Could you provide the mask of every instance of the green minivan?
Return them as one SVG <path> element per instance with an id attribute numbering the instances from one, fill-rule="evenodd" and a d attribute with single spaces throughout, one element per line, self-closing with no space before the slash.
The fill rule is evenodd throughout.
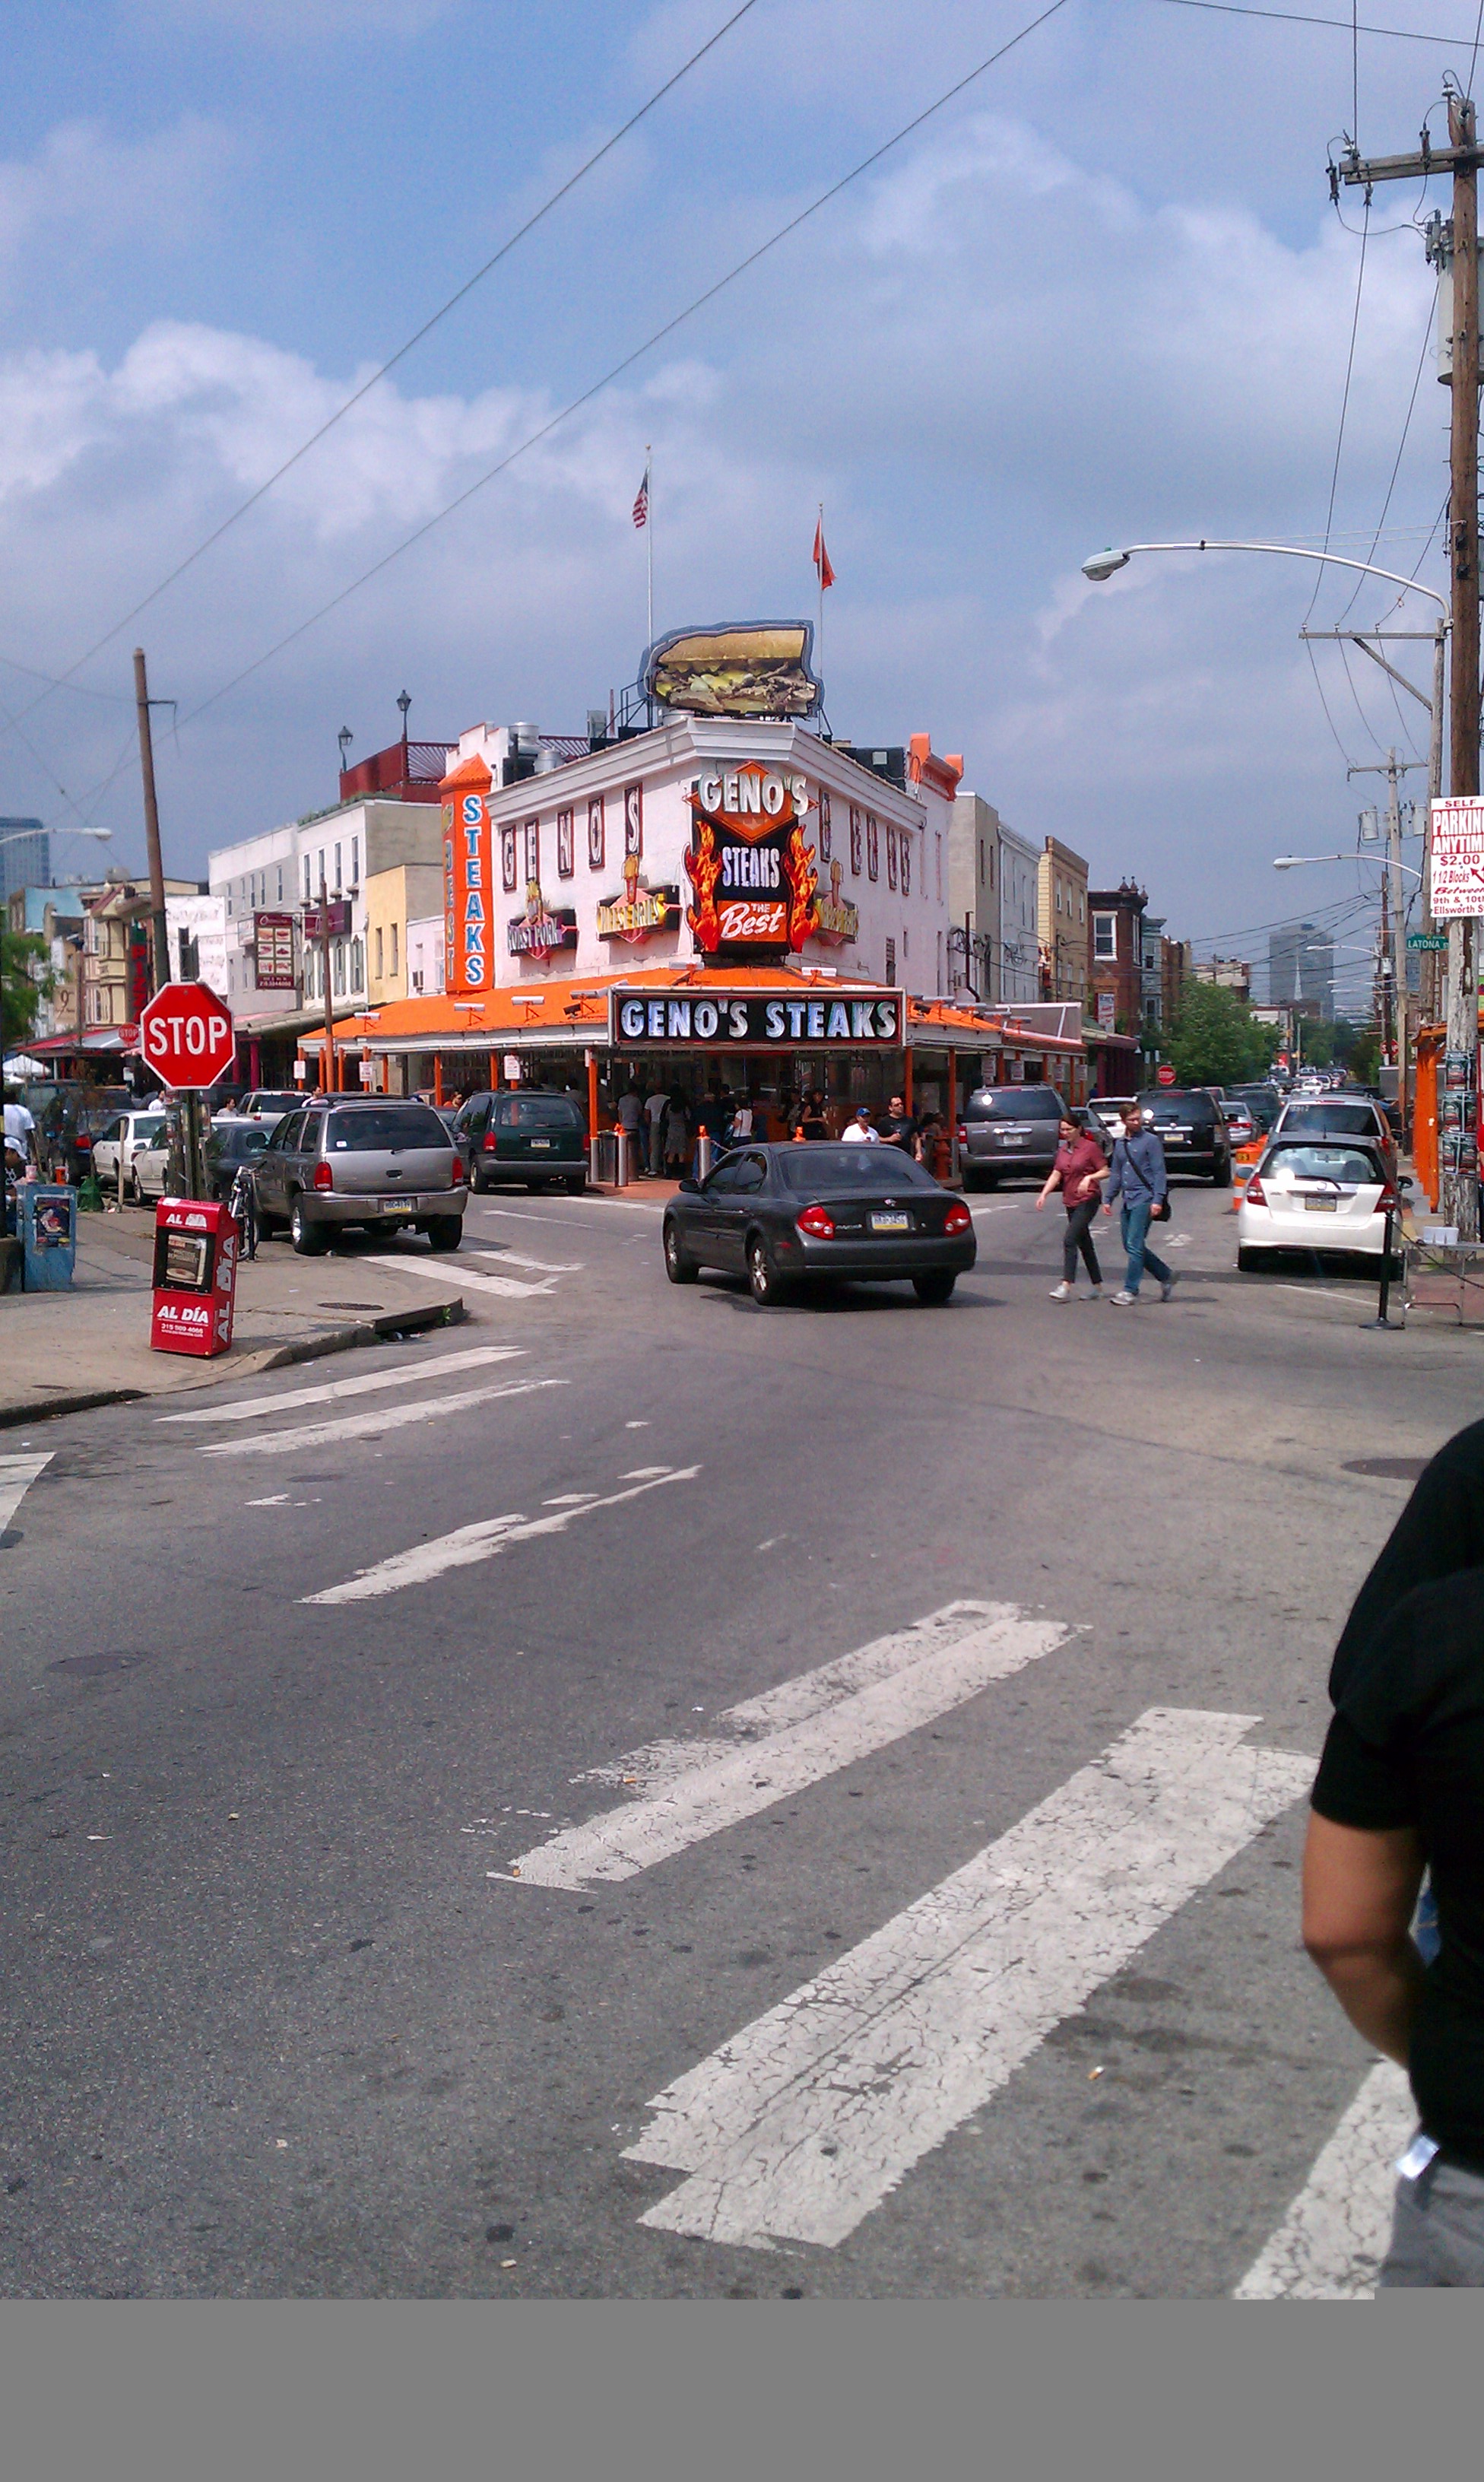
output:
<path id="1" fill-rule="evenodd" d="M 534 1190 L 562 1187 L 575 1196 L 586 1187 L 587 1152 L 585 1118 L 572 1095 L 534 1088 L 475 1095 L 466 1099 L 455 1119 L 455 1134 L 469 1169 L 470 1186 L 479 1193 L 502 1186 L 524 1185 Z"/>

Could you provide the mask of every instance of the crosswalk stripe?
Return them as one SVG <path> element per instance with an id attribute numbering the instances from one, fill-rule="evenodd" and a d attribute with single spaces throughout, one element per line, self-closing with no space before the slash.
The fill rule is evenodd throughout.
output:
<path id="1" fill-rule="evenodd" d="M 237 1401 L 227 1405 L 154 1417 L 164 1424 L 209 1425 L 265 1417 L 286 1411 L 407 1385 L 523 1356 L 522 1348 L 506 1345 L 478 1348 L 277 1394 Z"/>
<path id="2" fill-rule="evenodd" d="M 1242 1743 L 1257 1716 L 1150 1708 L 1112 1746 L 958 1871 L 653 2099 L 654 2126 L 625 2154 L 691 2176 L 638 2219 L 645 2227 L 766 2247 L 769 2236 L 837 2246 L 900 2181 L 910 2168 L 999 2090 L 1054 2027 L 1135 1953 L 1163 1922 L 1310 1783 L 1313 1760 Z"/>
<path id="3" fill-rule="evenodd" d="M 355 1573 L 351 1579 L 299 1599 L 308 1604 L 334 1604 L 378 1597 L 431 1579 L 450 1570 L 497 1556 L 515 1542 L 563 1533 L 576 1519 L 636 1499 L 657 1489 L 695 1479 L 703 1468 L 699 1465 L 660 1473 L 607 1495 L 565 1505 L 543 1518 L 529 1519 L 518 1512 L 476 1522 L 412 1547 Z"/>
<path id="4" fill-rule="evenodd" d="M 1305 2185 L 1235 2292 L 1236 2299 L 1355 2299 L 1371 2295 L 1389 2242 L 1397 2156 L 1405 2150 L 1417 2126 L 1417 2112 L 1405 2071 L 1385 2059 L 1370 2071 L 1315 2162 Z"/>
<path id="5" fill-rule="evenodd" d="M 488 1261 L 497 1268 L 502 1264 L 518 1266 L 545 1274 L 556 1275 L 585 1271 L 586 1262 L 548 1262 L 530 1257 L 508 1248 L 504 1244 L 488 1249 L 465 1249 L 460 1254 L 460 1266 L 469 1256 Z"/>
<path id="6" fill-rule="evenodd" d="M 53 1451 L 34 1454 L 13 1454 L 0 1456 L 0 1533 L 8 1527 L 31 1485 L 52 1460 Z"/>
<path id="7" fill-rule="evenodd" d="M 1062 1624 L 1003 1605 L 966 1607 L 993 1615 L 976 1628 L 965 1629 L 966 1606 L 956 1606 L 803 1676 L 716 1720 L 752 1734 L 740 1749 L 704 1743 L 686 1765 L 686 1744 L 658 1745 L 650 1755 L 656 1788 L 520 1856 L 510 1871 L 525 1885 L 572 1890 L 627 1879 L 897 1741 L 1060 1645 L 1069 1633 Z"/>
<path id="8" fill-rule="evenodd" d="M 358 1263 L 392 1269 L 398 1273 L 440 1282 L 456 1281 L 461 1287 L 513 1299 L 532 1299 L 550 1294 L 556 1289 L 556 1279 L 549 1277 L 536 1283 L 527 1284 L 513 1279 L 475 1273 L 463 1263 L 440 1258 L 436 1263 L 409 1255 L 404 1258 L 367 1257 Z"/>
<path id="9" fill-rule="evenodd" d="M 483 1404 L 570 1384 L 565 1379 L 537 1379 L 467 1390 L 419 1403 L 402 1405 L 270 1433 L 200 1444 L 195 1453 L 205 1456 L 274 1455 L 338 1441 L 378 1436 L 414 1423 L 448 1416 Z"/>

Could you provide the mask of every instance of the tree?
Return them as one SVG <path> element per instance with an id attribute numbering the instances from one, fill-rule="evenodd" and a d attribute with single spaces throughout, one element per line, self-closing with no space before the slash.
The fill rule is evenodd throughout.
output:
<path id="1" fill-rule="evenodd" d="M 44 968 L 46 943 L 39 934 L 14 934 L 0 926 L 0 1043 L 6 1053 L 24 1044 L 34 1033 L 39 1002 L 53 991 L 53 977 Z"/>
<path id="2" fill-rule="evenodd" d="M 1171 1032 L 1171 1054 L 1179 1085 L 1225 1085 L 1262 1076 L 1270 1064 L 1276 1042 L 1276 1029 L 1253 1021 L 1248 1004 L 1234 990 L 1194 980 L 1185 986 Z"/>

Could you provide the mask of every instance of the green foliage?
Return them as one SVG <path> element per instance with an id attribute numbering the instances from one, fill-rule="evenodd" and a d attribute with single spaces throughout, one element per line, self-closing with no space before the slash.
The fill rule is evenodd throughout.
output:
<path id="1" fill-rule="evenodd" d="M 1276 1043 L 1276 1029 L 1254 1021 L 1248 1004 L 1237 992 L 1220 986 L 1191 980 L 1185 986 L 1171 1032 L 1171 1055 L 1179 1085 L 1225 1085 L 1262 1076 L 1270 1065 Z"/>
<path id="2" fill-rule="evenodd" d="M 1371 1086 L 1378 1082 L 1380 1052 L 1379 1037 L 1374 1029 L 1367 1029 L 1356 1035 L 1346 1063 L 1359 1083 Z"/>
<path id="3" fill-rule="evenodd" d="M 45 962 L 47 944 L 39 935 L 13 933 L 0 927 L 0 1041 L 6 1053 L 24 1045 L 34 1032 L 40 999 L 50 995 L 55 982 L 49 971 L 37 975 L 35 968 Z"/>

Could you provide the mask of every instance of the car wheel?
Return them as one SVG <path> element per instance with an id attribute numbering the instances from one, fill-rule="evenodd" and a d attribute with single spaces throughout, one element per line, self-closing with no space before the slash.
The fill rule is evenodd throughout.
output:
<path id="1" fill-rule="evenodd" d="M 991 1193 L 998 1188 L 998 1176 L 992 1173 L 981 1173 L 976 1176 L 976 1187 L 985 1193 Z"/>
<path id="2" fill-rule="evenodd" d="M 1233 1171 L 1231 1159 L 1229 1155 L 1215 1167 L 1211 1176 L 1212 1186 L 1217 1189 L 1228 1189 L 1232 1186 Z"/>
<path id="3" fill-rule="evenodd" d="M 301 1199 L 296 1199 L 292 1204 L 290 1214 L 290 1235 L 293 1248 L 298 1254 L 310 1255 L 324 1254 L 327 1247 L 328 1236 L 324 1228 L 315 1225 L 307 1218 Z"/>
<path id="4" fill-rule="evenodd" d="M 956 1276 L 954 1272 L 932 1272 L 913 1278 L 913 1287 L 919 1301 L 927 1306 L 940 1306 L 949 1303 L 954 1290 Z"/>
<path id="5" fill-rule="evenodd" d="M 783 1296 L 785 1289 L 776 1274 L 766 1242 L 760 1234 L 754 1234 L 747 1244 L 746 1258 L 749 1286 L 754 1302 L 763 1307 L 776 1306 Z"/>
<path id="6" fill-rule="evenodd" d="M 666 1276 L 672 1284 L 688 1284 L 696 1282 L 699 1269 L 683 1247 L 678 1228 L 673 1221 L 666 1221 L 663 1233 L 663 1247 Z"/>
<path id="7" fill-rule="evenodd" d="M 461 1242 L 463 1224 L 461 1216 L 441 1216 L 430 1219 L 426 1228 L 430 1247 L 435 1252 L 450 1252 L 458 1250 Z"/>

